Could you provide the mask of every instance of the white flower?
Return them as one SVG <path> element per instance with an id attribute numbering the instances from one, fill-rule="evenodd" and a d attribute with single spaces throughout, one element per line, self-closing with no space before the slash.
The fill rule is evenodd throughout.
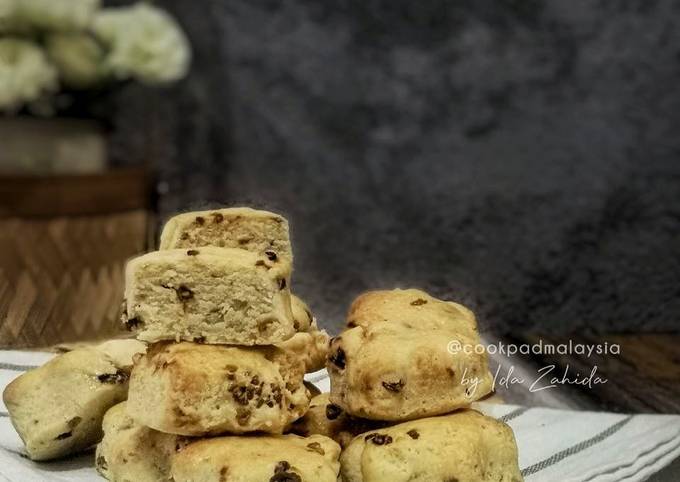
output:
<path id="1" fill-rule="evenodd" d="M 30 41 L 12 38 L 0 38 L 0 110 L 11 111 L 16 110 L 24 104 L 38 99 L 43 94 L 57 89 L 57 74 L 55 69 L 48 61 L 42 49 Z"/>
<path id="2" fill-rule="evenodd" d="M 132 77 L 146 83 L 153 84 L 168 82 L 180 79 L 186 74 L 189 65 L 191 53 L 187 39 L 177 22 L 165 11 L 146 4 L 138 4 L 134 6 L 110 9 L 104 9 L 95 16 L 93 32 L 111 49 L 106 63 L 115 76 L 121 79 Z"/>
<path id="3" fill-rule="evenodd" d="M 89 35 L 78 33 L 55 33 L 46 37 L 45 44 L 49 58 L 57 68 L 60 78 L 65 85 L 76 88 L 86 88 L 97 84 L 105 78 L 107 72 L 104 65 L 105 53 L 101 45 Z"/>
<path id="4" fill-rule="evenodd" d="M 101 7 L 101 0 L 13 0 L 16 2 L 14 15 L 16 23 L 28 25 L 34 29 L 52 31 L 67 31 L 84 30 L 91 24 L 95 13 Z"/>

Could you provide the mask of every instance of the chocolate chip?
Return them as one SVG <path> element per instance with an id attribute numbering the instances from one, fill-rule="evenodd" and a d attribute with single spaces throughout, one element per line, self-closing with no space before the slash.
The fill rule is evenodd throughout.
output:
<path id="1" fill-rule="evenodd" d="M 353 320 L 351 320 L 347 322 L 347 327 L 350 328 L 355 328 L 357 325 L 355 321 Z"/>
<path id="2" fill-rule="evenodd" d="M 188 287 L 184 285 L 180 285 L 176 290 L 177 295 L 179 300 L 182 301 L 187 301 L 193 298 L 195 296 L 194 295 L 193 291 L 188 288 Z"/>
<path id="3" fill-rule="evenodd" d="M 419 432 L 417 430 L 413 429 L 411 430 L 410 430 L 406 433 L 413 439 L 418 439 L 420 436 Z"/>
<path id="4" fill-rule="evenodd" d="M 255 266 L 266 266 L 266 264 L 264 260 L 260 259 L 256 261 Z"/>
<path id="5" fill-rule="evenodd" d="M 191 249 L 186 252 L 186 254 L 189 256 L 195 256 L 199 254 L 199 251 L 194 249 Z"/>
<path id="6" fill-rule="evenodd" d="M 326 418 L 330 420 L 334 420 L 338 418 L 342 413 L 342 409 L 338 406 L 334 404 L 328 404 L 326 407 Z"/>
<path id="7" fill-rule="evenodd" d="M 205 219 L 203 217 L 199 216 L 195 218 L 195 222 L 199 225 L 203 225 L 205 223 Z"/>
<path id="8" fill-rule="evenodd" d="M 286 279 L 284 278 L 279 278 L 278 283 L 280 291 L 281 290 L 285 289 L 287 285 L 286 283 Z"/>
<path id="9" fill-rule="evenodd" d="M 70 438 L 72 435 L 72 433 L 73 432 L 69 431 L 58 435 L 54 440 L 64 440 Z"/>
<path id="10" fill-rule="evenodd" d="M 226 466 L 223 466 L 220 471 L 220 482 L 226 482 L 229 470 L 230 469 Z"/>
<path id="11" fill-rule="evenodd" d="M 419 298 L 409 303 L 413 306 L 419 306 L 423 305 L 427 303 L 427 300 L 420 298 Z"/>
<path id="12" fill-rule="evenodd" d="M 325 452 L 318 441 L 307 445 L 308 450 L 316 452 L 323 456 L 324 454 L 325 456 Z"/>
<path id="13" fill-rule="evenodd" d="M 404 381 L 400 379 L 396 382 L 387 382 L 383 381 L 382 384 L 385 389 L 389 391 L 397 393 L 400 392 L 405 385 Z"/>
<path id="14" fill-rule="evenodd" d="M 224 220 L 224 216 L 220 213 L 219 213 L 215 212 L 217 213 L 212 213 L 214 223 L 220 223 Z"/>
<path id="15" fill-rule="evenodd" d="M 271 477 L 269 482 L 302 482 L 301 477 L 297 474 L 293 472 L 282 472 L 278 473 Z"/>
<path id="16" fill-rule="evenodd" d="M 278 258 L 276 252 L 275 252 L 271 250 L 266 250 L 264 253 L 270 261 L 277 261 Z"/>
<path id="17" fill-rule="evenodd" d="M 194 343 L 200 344 L 204 344 L 206 341 L 206 337 L 204 336 L 198 336 L 200 337 L 196 337 L 193 339 Z"/>
<path id="18" fill-rule="evenodd" d="M 241 405 L 248 405 L 248 391 L 246 387 L 241 385 L 236 385 L 230 389 L 231 394 L 235 401 Z"/>
<path id="19" fill-rule="evenodd" d="M 329 361 L 339 368 L 344 369 L 346 365 L 346 356 L 344 351 L 342 348 L 338 348 L 334 353 L 329 356 Z"/>
<path id="20" fill-rule="evenodd" d="M 126 382 L 129 378 L 129 374 L 126 372 L 118 369 L 115 373 L 109 374 L 102 374 L 97 376 L 97 378 L 101 383 L 112 384 L 121 384 Z"/>
<path id="21" fill-rule="evenodd" d="M 188 446 L 191 441 L 191 438 L 181 437 L 180 437 L 176 440 L 175 447 L 175 452 L 180 452 L 185 448 Z"/>
<path id="22" fill-rule="evenodd" d="M 79 425 L 82 420 L 82 418 L 78 416 L 72 418 L 67 422 L 67 426 L 71 429 L 73 429 Z"/>
<path id="23" fill-rule="evenodd" d="M 125 326 L 128 331 L 132 331 L 144 325 L 144 324 L 139 318 L 135 317 L 133 318 L 127 319 L 125 322 Z"/>
<path id="24" fill-rule="evenodd" d="M 274 470 L 274 474 L 269 480 L 269 482 L 302 482 L 301 477 L 297 474 L 290 471 L 291 467 L 287 461 L 280 461 L 276 466 Z"/>
<path id="25" fill-rule="evenodd" d="M 369 441 L 378 446 L 391 444 L 393 440 L 391 436 L 384 434 L 374 433 L 366 436 L 364 440 Z"/>

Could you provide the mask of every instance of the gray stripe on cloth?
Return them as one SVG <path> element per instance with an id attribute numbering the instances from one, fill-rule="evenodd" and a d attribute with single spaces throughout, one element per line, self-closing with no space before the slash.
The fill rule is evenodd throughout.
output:
<path id="1" fill-rule="evenodd" d="M 15 371 L 26 371 L 38 368 L 38 366 L 30 365 L 23 365 L 7 363 L 0 362 L 0 369 Z"/>
<path id="2" fill-rule="evenodd" d="M 528 411 L 529 411 L 529 408 L 522 407 L 514 410 L 505 415 L 502 416 L 497 419 L 500 421 L 506 423 L 522 415 Z"/>
<path id="3" fill-rule="evenodd" d="M 595 445 L 605 440 L 617 432 L 632 420 L 633 416 L 628 416 L 591 438 L 577 444 L 553 455 L 546 459 L 522 470 L 522 475 L 525 477 L 532 475 L 582 451 Z"/>

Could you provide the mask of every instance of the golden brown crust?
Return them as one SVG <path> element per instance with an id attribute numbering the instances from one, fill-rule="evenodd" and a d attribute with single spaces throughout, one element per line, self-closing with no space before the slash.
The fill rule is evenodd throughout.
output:
<path id="1" fill-rule="evenodd" d="M 184 446 L 186 440 L 180 436 L 159 432 L 138 424 L 127 414 L 125 401 L 113 407 L 107 411 L 102 424 L 104 435 L 102 441 L 98 444 L 95 457 L 95 465 L 98 472 L 105 478 L 113 482 L 169 482 L 171 457 L 177 449 Z"/>
<path id="2" fill-rule="evenodd" d="M 477 324 L 474 314 L 464 306 L 454 302 L 440 300 L 423 291 L 416 289 L 396 289 L 371 291 L 364 293 L 355 299 L 351 305 L 347 317 L 347 328 L 361 326 L 367 327 L 372 324 L 386 321 L 414 326 L 420 328 L 445 328 L 452 329 L 462 334 L 472 335 L 477 333 Z"/>
<path id="3" fill-rule="evenodd" d="M 160 250 L 179 248 L 198 248 L 206 246 L 237 248 L 261 254 L 292 264 L 293 258 L 288 223 L 285 218 L 275 213 L 243 207 L 235 207 L 178 214 L 168 220 L 161 234 Z"/>
<path id="4" fill-rule="evenodd" d="M 120 350 L 115 347 L 116 343 L 108 343 L 103 351 L 96 347 L 82 348 L 57 356 L 41 367 L 22 374 L 6 387 L 3 397 L 13 425 L 24 442 L 29 457 L 34 460 L 46 460 L 63 457 L 86 449 L 101 440 L 101 421 L 106 411 L 112 406 L 124 400 L 127 395 L 130 364 L 130 344 L 122 341 L 126 348 Z M 136 346 L 143 349 L 141 344 Z M 109 356 L 106 351 L 114 356 Z"/>
<path id="5" fill-rule="evenodd" d="M 341 456 L 341 474 L 343 482 L 374 482 L 392 480 L 407 480 L 415 482 L 445 481 L 476 482 L 519 482 L 523 480 L 518 465 L 517 446 L 511 429 L 506 424 L 472 410 L 463 410 L 453 414 L 411 421 L 362 434 L 354 439 Z"/>
<path id="6" fill-rule="evenodd" d="M 287 425 L 304 414 L 307 409 L 310 396 L 303 384 L 304 364 L 288 353 L 274 347 L 242 347 L 182 343 L 160 343 L 150 346 L 148 354 L 137 361 L 131 375 L 128 411 L 137 422 L 163 432 L 194 436 L 225 433 L 244 433 L 258 431 L 281 433 Z"/>
<path id="7" fill-rule="evenodd" d="M 279 481 L 297 481 L 336 482 L 338 477 L 340 448 L 334 441 L 322 436 L 315 436 L 304 438 L 293 435 L 273 436 L 220 437 L 196 442 L 186 447 L 173 457 L 172 475 L 175 482 L 209 482 L 235 480 L 246 482 Z"/>

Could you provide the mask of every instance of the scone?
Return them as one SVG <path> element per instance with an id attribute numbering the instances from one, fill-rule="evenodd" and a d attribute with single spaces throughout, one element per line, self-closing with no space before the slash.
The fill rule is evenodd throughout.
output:
<path id="1" fill-rule="evenodd" d="M 113 482 L 169 482 L 171 458 L 173 454 L 191 440 L 177 435 L 162 433 L 136 423 L 126 412 L 126 401 L 109 409 L 103 419 L 103 438 L 97 447 L 95 461 L 97 471 L 105 478 Z"/>
<path id="2" fill-rule="evenodd" d="M 312 398 L 308 412 L 302 418 L 297 420 L 292 424 L 290 432 L 303 436 L 318 435 L 323 435 L 332 439 L 344 449 L 356 435 L 389 425 L 389 423 L 356 418 L 348 415 L 339 407 L 329 402 L 329 393 L 323 393 Z"/>
<path id="3" fill-rule="evenodd" d="M 72 454 L 91 447 L 102 438 L 101 422 L 105 412 L 114 405 L 127 398 L 129 371 L 132 363 L 131 354 L 145 350 L 145 345 L 133 339 L 106 343 L 102 350 L 97 347 L 83 348 L 59 355 L 42 366 L 21 375 L 8 385 L 2 395 L 13 425 L 24 443 L 29 457 L 34 460 L 49 460 Z"/>
<path id="4" fill-rule="evenodd" d="M 423 291 L 416 289 L 395 289 L 371 291 L 364 293 L 355 299 L 350 307 L 347 317 L 347 327 L 351 328 L 359 326 L 367 327 L 374 323 L 388 321 L 394 323 L 400 323 L 409 324 L 423 329 L 442 328 L 452 329 L 461 334 L 475 337 L 477 333 L 477 323 L 473 312 L 464 306 L 454 302 L 440 300 Z"/>
<path id="5" fill-rule="evenodd" d="M 265 345 L 281 342 L 291 338 L 295 332 L 290 302 L 289 282 L 290 270 L 287 264 L 273 263 L 263 256 L 239 249 L 205 247 L 196 249 L 181 249 L 153 252 L 131 260 L 126 269 L 127 326 L 137 330 L 138 339 L 151 342 L 162 340 L 183 340 L 214 344 Z"/>
<path id="6" fill-rule="evenodd" d="M 360 435 L 353 440 L 341 456 L 341 481 L 346 482 L 421 482 L 444 481 L 471 482 L 521 482 L 523 479 L 518 466 L 518 454 L 513 432 L 506 424 L 472 410 L 463 410 L 449 415 L 412 421 Z"/>
<path id="7" fill-rule="evenodd" d="M 160 249 L 189 248 L 212 246 L 243 249 L 268 256 L 272 261 L 279 260 L 292 264 L 292 252 L 288 222 L 280 215 L 270 212 L 248 208 L 238 207 L 180 214 L 173 217 L 167 222 L 161 234 Z"/>
<path id="8" fill-rule="evenodd" d="M 489 371 L 486 353 L 482 350 L 478 339 L 466 337 L 448 329 L 419 329 L 409 324 L 386 322 L 376 322 L 366 327 L 360 326 L 345 331 L 331 342 L 328 365 L 331 387 L 330 400 L 353 416 L 376 420 L 401 421 L 442 414 L 467 406 L 472 402 L 488 394 L 493 389 L 493 379 Z M 451 341 L 469 349 L 450 352 L 449 348 Z"/>
<path id="9" fill-rule="evenodd" d="M 184 448 L 173 457 L 172 474 L 174 482 L 215 482 L 224 481 L 255 482 L 336 482 L 338 477 L 340 448 L 334 441 L 322 436 L 314 436 L 305 438 L 294 435 L 273 436 L 221 437 L 194 442 Z"/>
<path id="10" fill-rule="evenodd" d="M 226 433 L 244 433 L 256 431 L 281 434 L 288 424 L 300 417 L 307 411 L 310 395 L 303 383 L 304 365 L 288 353 L 275 347 L 243 347 L 182 343 L 161 343 L 150 346 L 146 355 L 137 359 L 131 375 L 127 409 L 132 418 L 141 424 L 163 432 L 192 436 Z"/>

